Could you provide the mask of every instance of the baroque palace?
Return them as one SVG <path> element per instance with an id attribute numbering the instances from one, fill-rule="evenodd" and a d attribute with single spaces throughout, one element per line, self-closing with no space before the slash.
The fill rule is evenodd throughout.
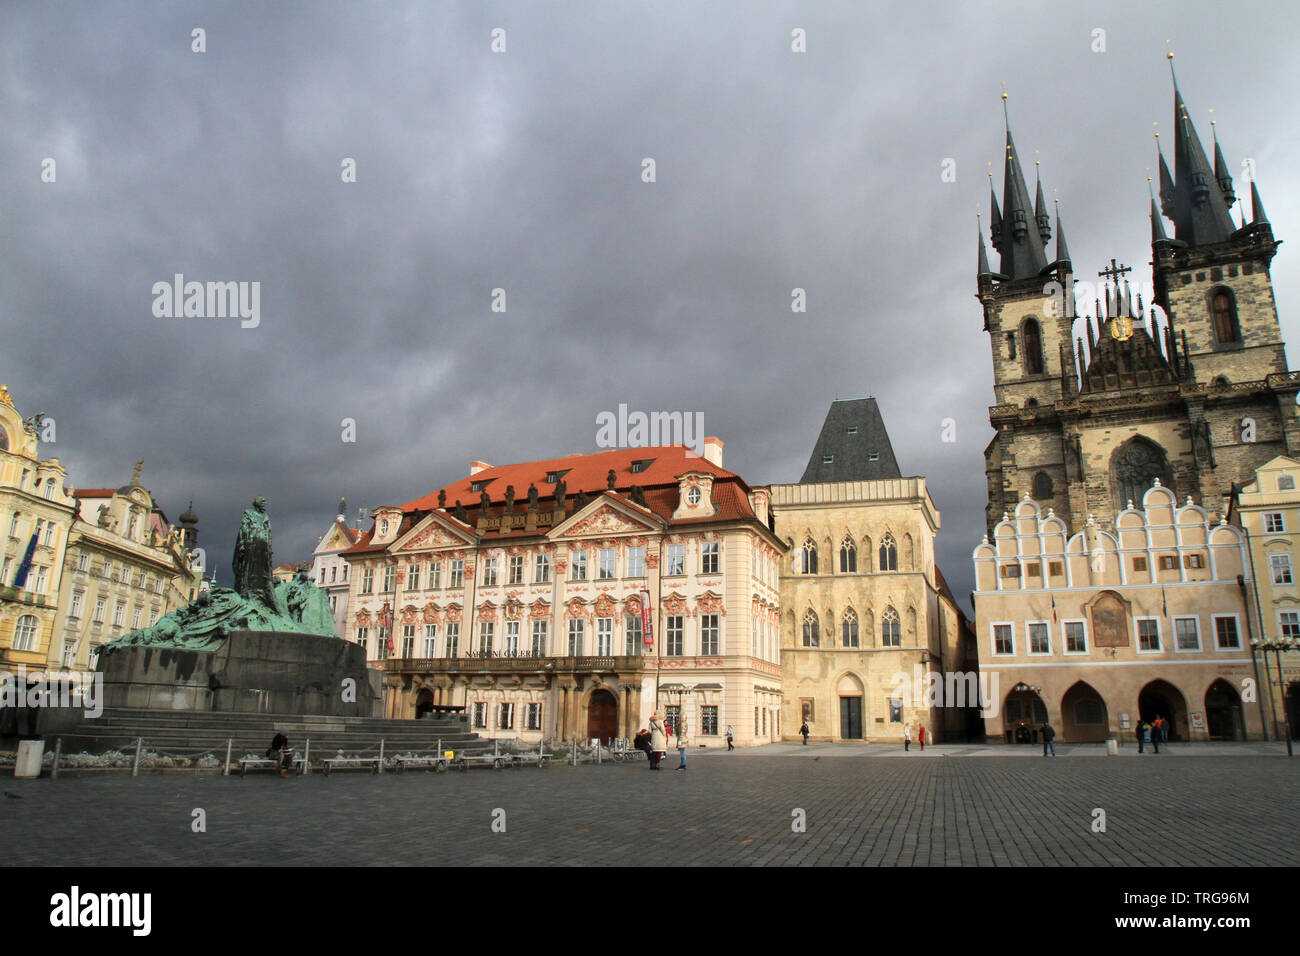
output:
<path id="1" fill-rule="evenodd" d="M 707 437 L 703 458 L 680 446 L 626 449 L 497 467 L 473 461 L 468 477 L 404 505 L 373 509 L 373 527 L 343 553 L 350 566 L 349 637 L 365 645 L 373 664 L 385 671 L 387 715 L 410 717 L 444 706 L 465 706 L 473 730 L 532 744 L 544 738 L 630 738 L 657 711 L 696 744 L 721 743 L 729 726 L 741 746 L 776 740 L 783 733 L 779 627 L 779 571 L 785 547 L 770 529 L 769 494 L 722 467 L 722 441 Z"/>
<path id="2" fill-rule="evenodd" d="M 1255 182 L 1250 183 L 1250 214 L 1234 221 L 1235 189 L 1217 139 L 1211 164 L 1174 82 L 1174 171 L 1159 152 L 1159 203 L 1151 197 L 1153 302 L 1133 295 L 1117 262 L 1098 274 L 1107 278 L 1107 303 L 1076 330 L 1073 266 L 1057 216 L 1053 259 L 1045 252 L 1053 234 L 1040 180 L 1033 204 L 1008 125 L 1002 203 L 992 196 L 992 244 L 1001 257 L 998 272 L 991 270 L 982 234 L 979 239 L 978 294 L 992 350 L 996 401 L 989 418 L 997 434 L 986 449 L 988 536 L 973 552 L 978 583 L 974 598 L 981 666 L 1000 675 L 999 714 L 985 721 L 991 739 L 1036 740 L 1038 724 L 1049 721 L 1067 741 L 1132 737 L 1139 720 L 1168 719 L 1172 739 L 1238 739 L 1263 733 L 1265 702 L 1252 693 L 1264 684 L 1251 639 L 1275 636 L 1280 613 L 1254 614 L 1253 573 L 1243 530 L 1227 523 L 1230 498 L 1267 462 L 1295 452 L 1300 436 L 1296 405 L 1300 374 L 1288 370 L 1269 271 L 1277 246 Z"/>
<path id="3" fill-rule="evenodd" d="M 18 414 L 7 388 L 0 384 L 0 518 L 8 532 L 0 540 L 0 669 L 11 672 L 20 666 L 33 675 L 49 670 L 93 668 L 99 646 L 188 603 L 195 595 L 202 572 L 192 566 L 191 555 L 197 544 L 197 518 L 190 507 L 181 517 L 181 527 L 173 527 L 139 478 L 144 463 L 138 462 L 130 483 L 117 489 L 75 489 L 65 485 L 66 471 L 57 459 L 40 460 L 39 445 L 44 425 L 39 415 L 25 420 Z"/>

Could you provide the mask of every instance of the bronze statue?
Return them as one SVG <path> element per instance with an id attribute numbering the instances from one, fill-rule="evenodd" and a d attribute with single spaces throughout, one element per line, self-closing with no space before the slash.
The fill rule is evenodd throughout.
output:
<path id="1" fill-rule="evenodd" d="M 254 600 L 273 610 L 281 610 L 277 603 L 274 589 L 276 583 L 272 573 L 272 556 L 270 522 L 264 497 L 259 496 L 244 513 L 238 534 L 232 563 L 235 576 L 235 589 L 239 595 L 247 600 Z"/>

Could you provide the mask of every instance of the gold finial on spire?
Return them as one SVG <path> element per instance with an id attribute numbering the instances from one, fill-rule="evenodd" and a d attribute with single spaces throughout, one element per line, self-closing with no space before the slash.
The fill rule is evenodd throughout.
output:
<path id="1" fill-rule="evenodd" d="M 3 404 L 12 407 L 13 403 L 6 385 L 0 383 L 0 404 Z"/>

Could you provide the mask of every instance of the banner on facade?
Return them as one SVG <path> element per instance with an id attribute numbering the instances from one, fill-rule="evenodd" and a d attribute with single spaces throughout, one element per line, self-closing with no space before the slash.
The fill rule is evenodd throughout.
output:
<path id="1" fill-rule="evenodd" d="M 648 590 L 641 590 L 641 602 L 643 637 L 643 644 L 648 647 L 654 645 L 654 640 L 652 624 L 652 613 L 650 601 L 650 594 Z"/>
<path id="2" fill-rule="evenodd" d="M 14 579 L 13 586 L 16 589 L 24 589 L 31 567 L 35 549 L 37 542 L 37 536 L 34 532 L 25 553 L 19 565 Z"/>

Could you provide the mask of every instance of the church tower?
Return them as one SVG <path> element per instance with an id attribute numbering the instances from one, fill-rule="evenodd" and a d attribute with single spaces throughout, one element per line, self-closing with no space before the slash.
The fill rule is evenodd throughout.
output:
<path id="1" fill-rule="evenodd" d="M 991 270 L 982 234 L 979 238 L 978 294 L 984 313 L 984 329 L 990 335 L 996 404 L 990 411 L 991 421 L 999 433 L 986 450 L 989 491 L 988 521 L 990 526 L 1021 497 L 1020 488 L 1028 481 L 1045 507 L 1064 504 L 1067 479 L 1060 428 L 1053 410 L 1076 395 L 1076 358 L 1072 340 L 1073 308 L 1073 271 L 1058 213 L 1055 218 L 1055 251 L 1048 259 L 1052 220 L 1046 209 L 1041 178 L 1037 178 L 1034 204 L 1030 204 L 1028 187 L 1008 122 L 1006 128 L 1003 199 L 1001 208 L 990 181 L 991 242 L 1000 257 L 998 273 Z"/>
<path id="2" fill-rule="evenodd" d="M 1232 219 L 1233 182 L 1216 137 L 1214 165 L 1209 162 L 1175 80 L 1175 172 L 1159 153 L 1160 205 L 1151 199 L 1153 309 L 1124 277 L 1133 270 L 1113 260 L 1097 273 L 1106 291 L 1076 332 L 1073 270 L 1058 222 L 1055 259 L 1047 262 L 1048 222 L 1040 182 L 1033 211 L 1008 127 L 1003 207 L 992 201 L 992 242 L 1001 257 L 999 273 L 991 270 L 982 234 L 979 240 L 978 292 L 993 353 L 996 404 L 990 408 L 990 422 L 998 432 L 986 450 L 989 529 L 1027 495 L 1078 529 L 1090 515 L 1108 524 L 1126 507 L 1138 506 L 1155 479 L 1215 513 L 1234 483 L 1249 479 L 1257 466 L 1300 447 L 1300 421 L 1295 408 L 1300 376 L 1287 368 L 1269 271 L 1277 247 L 1255 183 L 1251 183 L 1251 218 L 1238 226 Z M 1164 228 L 1165 217 L 1174 225 L 1172 239 Z"/>

